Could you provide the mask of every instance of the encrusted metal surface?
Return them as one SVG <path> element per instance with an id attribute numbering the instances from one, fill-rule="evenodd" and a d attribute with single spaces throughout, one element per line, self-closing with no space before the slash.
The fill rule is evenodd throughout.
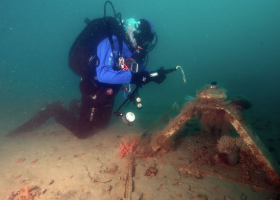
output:
<path id="1" fill-rule="evenodd" d="M 226 95 L 225 90 L 216 87 L 212 88 L 210 86 L 206 86 L 205 88 L 197 93 L 197 98 L 190 101 L 186 103 L 186 104 L 178 116 L 168 125 L 164 128 L 158 138 L 158 142 L 154 143 L 152 147 L 153 151 L 156 152 L 166 140 L 170 138 L 182 125 L 194 115 L 211 110 L 212 111 L 216 109 L 220 111 L 223 110 L 227 113 L 227 119 L 233 126 L 237 132 L 244 141 L 248 146 L 252 153 L 256 158 L 265 172 L 271 183 L 276 185 L 280 185 L 280 168 L 278 164 L 270 154 L 266 148 L 257 136 L 243 119 L 241 112 L 234 107 L 229 101 L 223 101 L 226 99 Z M 203 101 L 203 99 L 207 99 L 207 101 Z"/>
<path id="2" fill-rule="evenodd" d="M 218 99 L 225 100 L 227 98 L 226 93 L 226 91 L 222 89 L 218 88 L 216 87 L 218 86 L 213 87 L 215 86 L 210 85 L 208 86 L 207 86 L 202 90 L 198 92 L 197 93 L 197 97 L 199 98 L 214 99 Z"/>

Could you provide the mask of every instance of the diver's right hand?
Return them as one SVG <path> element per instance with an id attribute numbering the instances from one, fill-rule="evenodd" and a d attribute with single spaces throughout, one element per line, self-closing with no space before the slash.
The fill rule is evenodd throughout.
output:
<path id="1" fill-rule="evenodd" d="M 150 73 L 147 71 L 143 71 L 136 73 L 130 72 L 132 73 L 131 82 L 129 83 L 134 84 L 136 84 L 140 86 L 144 85 L 152 81 L 153 79 L 154 78 L 150 77 Z"/>
<path id="2" fill-rule="evenodd" d="M 155 82 L 158 84 L 160 84 L 166 79 L 166 75 L 164 73 L 164 68 L 163 67 L 159 68 L 159 69 L 155 71 L 157 75 L 157 76 L 154 77 L 153 80 Z"/>

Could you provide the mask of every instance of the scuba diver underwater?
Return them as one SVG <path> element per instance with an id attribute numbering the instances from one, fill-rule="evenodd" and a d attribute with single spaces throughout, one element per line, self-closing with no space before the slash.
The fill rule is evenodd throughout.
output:
<path id="1" fill-rule="evenodd" d="M 148 54 L 156 45 L 158 39 L 151 21 L 147 19 L 141 19 L 138 21 L 132 18 L 123 21 L 120 13 L 116 14 L 113 6 L 110 1 L 106 1 L 104 5 L 104 17 L 92 20 L 85 19 L 86 26 L 76 39 L 71 47 L 69 55 L 69 66 L 73 72 L 82 78 L 79 87 L 81 94 L 81 100 L 72 100 L 68 110 L 64 108 L 62 103 L 58 101 L 48 105 L 42 109 L 24 124 L 9 133 L 8 136 L 16 135 L 20 133 L 34 130 L 44 124 L 50 117 L 54 117 L 55 121 L 63 126 L 70 131 L 77 137 L 81 139 L 87 138 L 95 133 L 99 130 L 107 127 L 112 113 L 116 116 L 122 117 L 123 121 L 131 126 L 136 118 L 132 112 L 124 113 L 119 112 L 123 105 L 129 101 L 133 101 L 139 109 L 142 107 L 141 100 L 137 95 L 138 89 L 149 82 L 153 81 L 159 84 L 165 80 L 166 74 L 177 70 L 174 68 L 166 70 L 162 68 L 155 71 L 148 71 L 146 67 L 148 60 Z M 128 94 L 126 99 L 122 105 L 113 113 L 114 98 L 121 88 Z M 114 17 L 106 17 L 106 6 L 109 2 L 114 12 Z M 135 88 L 133 92 L 122 84 L 135 84 Z"/>

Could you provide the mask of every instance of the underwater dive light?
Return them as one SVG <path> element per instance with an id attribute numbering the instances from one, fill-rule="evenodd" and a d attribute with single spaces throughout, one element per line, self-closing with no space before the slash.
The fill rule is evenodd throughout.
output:
<path id="1" fill-rule="evenodd" d="M 137 108 L 140 109 L 142 108 L 141 98 L 140 97 L 136 97 L 138 98 L 135 98 L 135 103 Z"/>
<path id="2" fill-rule="evenodd" d="M 139 96 L 135 96 L 138 92 L 139 88 L 143 87 L 141 86 L 143 85 L 137 84 L 136 87 L 133 92 L 130 92 L 130 93 L 125 100 L 113 114 L 118 117 L 122 117 L 122 120 L 127 124 L 131 126 L 135 121 L 135 117 L 134 113 L 130 112 L 124 113 L 119 112 L 122 107 L 129 101 L 133 101 L 137 108 L 140 109 L 142 108 L 141 98 Z M 150 73 L 150 77 L 155 78 L 162 76 L 169 73 L 173 72 L 177 70 L 177 68 L 181 68 L 182 67 L 178 66 L 177 67 L 164 70 L 164 67 L 160 68 L 160 70 Z M 124 88 L 125 91 L 128 89 Z M 184 80 L 185 82 L 185 78 L 184 76 Z"/>
<path id="3" fill-rule="evenodd" d="M 135 117 L 134 113 L 130 112 L 126 112 L 128 113 L 122 114 L 122 120 L 127 124 L 130 126 L 133 125 L 134 121 L 135 123 Z"/>

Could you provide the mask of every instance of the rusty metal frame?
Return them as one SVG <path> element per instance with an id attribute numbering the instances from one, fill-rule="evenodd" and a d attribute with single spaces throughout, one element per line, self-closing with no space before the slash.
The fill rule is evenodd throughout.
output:
<path id="1" fill-rule="evenodd" d="M 252 130 L 247 123 L 246 123 L 240 110 L 236 109 L 230 101 L 226 100 L 226 94 L 225 90 L 221 89 L 216 86 L 211 85 L 206 87 L 197 93 L 197 98 L 194 99 L 187 102 L 177 117 L 163 129 L 156 139 L 152 144 L 152 149 L 154 153 L 159 150 L 162 146 L 186 121 L 190 119 L 195 115 L 197 115 L 203 112 L 213 112 L 213 109 L 225 112 L 226 120 L 230 122 L 237 132 L 247 145 L 251 151 L 266 174 L 271 183 L 276 185 L 280 185 L 280 168 L 278 164 L 258 137 Z"/>

